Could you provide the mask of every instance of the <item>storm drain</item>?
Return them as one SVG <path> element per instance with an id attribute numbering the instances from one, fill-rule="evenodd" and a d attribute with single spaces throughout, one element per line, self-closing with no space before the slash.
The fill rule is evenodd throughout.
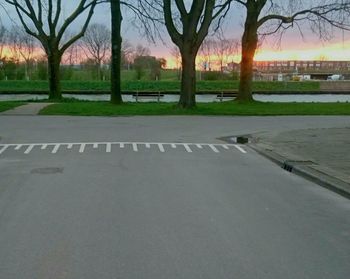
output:
<path id="1" fill-rule="evenodd" d="M 244 135 L 240 136 L 231 136 L 218 138 L 218 139 L 226 142 L 232 144 L 247 144 L 252 142 L 252 138 L 251 135 Z"/>
<path id="2" fill-rule="evenodd" d="M 282 166 L 283 169 L 289 172 L 293 172 L 295 166 L 307 166 L 314 165 L 316 164 L 312 161 L 306 160 L 308 161 L 285 161 Z"/>
<path id="3" fill-rule="evenodd" d="M 293 165 L 290 164 L 286 162 L 285 161 L 282 167 L 283 169 L 289 172 L 292 172 L 293 170 Z"/>

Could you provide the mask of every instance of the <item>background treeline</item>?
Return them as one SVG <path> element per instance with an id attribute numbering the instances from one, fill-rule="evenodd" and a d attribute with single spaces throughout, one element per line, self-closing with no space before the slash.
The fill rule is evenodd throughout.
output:
<path id="1" fill-rule="evenodd" d="M 63 57 L 60 72 L 62 80 L 68 80 L 85 81 L 110 80 L 110 59 L 111 54 L 110 47 L 110 29 L 102 24 L 92 24 L 88 28 L 84 37 L 69 48 Z M 18 27 L 8 29 L 0 25 L 0 80 L 48 80 L 47 58 L 37 40 Z M 168 69 L 166 58 L 158 58 L 151 55 L 150 49 L 141 45 L 135 46 L 125 39 L 122 44 L 122 53 L 121 74 L 123 80 L 180 80 L 181 66 L 181 57 L 176 47 L 171 50 L 172 59 L 175 63 L 172 69 Z M 227 67 L 227 63 L 232 62 L 239 51 L 239 42 L 233 39 L 209 38 L 202 45 L 197 61 L 197 75 L 199 80 L 237 80 L 239 74 L 230 72 Z"/>

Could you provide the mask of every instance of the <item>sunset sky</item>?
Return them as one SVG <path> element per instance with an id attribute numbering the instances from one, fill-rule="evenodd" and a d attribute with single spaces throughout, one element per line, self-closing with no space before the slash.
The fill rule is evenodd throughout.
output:
<path id="1" fill-rule="evenodd" d="M 308 31 L 308 27 L 306 24 L 304 38 L 295 30 L 288 31 L 284 36 L 280 46 L 276 46 L 275 42 L 277 38 L 271 37 L 264 42 L 263 46 L 256 55 L 256 60 L 316 60 L 320 59 L 331 60 L 350 60 L 350 32 L 344 32 L 344 42 L 342 32 L 338 30 L 334 32 L 334 38 L 326 42 L 321 42 L 317 36 Z M 171 40 L 164 29 L 162 37 L 164 44 L 158 41 L 156 45 L 148 42 L 146 39 L 141 37 L 140 32 L 136 30 L 131 21 L 129 16 L 125 11 L 123 25 L 123 37 L 135 45 L 138 43 L 148 46 L 151 50 L 152 54 L 158 57 L 165 57 L 168 61 L 168 67 L 174 67 L 175 64 L 170 54 L 170 50 L 173 46 Z M 235 8 L 228 16 L 224 23 L 223 27 L 224 33 L 226 38 L 232 38 L 239 39 L 242 34 L 242 26 L 244 21 L 243 10 Z M 109 9 L 108 4 L 97 8 L 92 22 L 102 23 L 108 26 L 110 25 Z M 6 26 L 10 26 L 11 22 L 6 14 L 0 8 L 0 16 L 2 23 Z M 10 16 L 16 20 L 16 14 L 10 11 Z M 69 5 L 64 6 L 68 15 L 70 9 Z M 238 62 L 241 57 L 234 57 L 234 60 Z M 76 24 L 81 25 L 79 21 Z"/>

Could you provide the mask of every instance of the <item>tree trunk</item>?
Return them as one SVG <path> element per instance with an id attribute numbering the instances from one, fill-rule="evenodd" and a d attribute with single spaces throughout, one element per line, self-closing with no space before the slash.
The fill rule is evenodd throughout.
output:
<path id="1" fill-rule="evenodd" d="M 181 85 L 180 99 L 178 105 L 178 106 L 182 108 L 192 108 L 196 106 L 195 96 L 196 92 L 196 76 L 195 65 L 196 53 L 189 51 L 184 51 L 181 53 L 182 61 L 182 69 L 181 78 L 182 76 Z"/>
<path id="2" fill-rule="evenodd" d="M 97 80 L 102 81 L 101 66 L 100 62 L 98 62 L 97 65 Z"/>
<path id="3" fill-rule="evenodd" d="M 253 99 L 252 95 L 253 79 L 253 66 L 255 53 L 257 48 L 258 38 L 257 31 L 258 27 L 257 20 L 257 16 L 254 14 L 252 15 L 248 13 L 245 25 L 245 30 L 242 39 L 242 55 L 240 77 L 240 81 L 239 90 L 237 98 L 238 101 L 252 101 Z"/>
<path id="4" fill-rule="evenodd" d="M 51 53 L 48 57 L 48 64 L 49 84 L 49 99 L 52 100 L 58 100 L 62 99 L 61 89 L 60 76 L 60 67 L 61 57 L 58 53 L 58 51 L 51 51 Z"/>
<path id="5" fill-rule="evenodd" d="M 116 104 L 120 104 L 124 101 L 122 100 L 121 83 L 121 44 L 122 46 L 121 29 L 122 17 L 120 4 L 120 0 L 111 0 L 111 18 L 112 24 L 111 28 L 112 46 L 111 71 L 111 103 Z"/>

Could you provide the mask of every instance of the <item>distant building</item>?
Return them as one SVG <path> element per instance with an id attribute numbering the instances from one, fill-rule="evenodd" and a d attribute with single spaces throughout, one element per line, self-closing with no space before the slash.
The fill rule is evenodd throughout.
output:
<path id="1" fill-rule="evenodd" d="M 328 76 L 335 74 L 343 74 L 346 78 L 350 72 L 350 61 L 338 61 L 302 60 L 304 61 L 297 60 L 292 61 L 254 61 L 254 72 L 259 73 L 263 80 L 277 80 L 282 78 L 280 76 L 278 79 L 278 74 L 284 74 L 283 79 L 291 79 L 293 75 L 298 74 L 305 74 L 310 75 L 310 79 L 315 79 L 326 80 Z M 227 70 L 233 71 L 240 72 L 240 64 L 232 62 L 227 65 Z"/>
<path id="2" fill-rule="evenodd" d="M 317 60 L 313 61 L 255 61 L 253 67 L 260 71 L 275 72 L 294 71 L 298 70 L 299 71 L 350 71 L 350 61 L 320 61 Z"/>
<path id="3" fill-rule="evenodd" d="M 286 71 L 287 72 L 299 70 L 298 71 L 312 70 L 317 71 L 350 71 L 350 61 L 316 61 L 318 60 L 312 61 L 300 61 L 294 60 L 296 61 L 254 61 L 254 68 L 259 71 L 264 72 L 282 72 Z M 239 70 L 241 64 L 233 62 L 228 64 L 228 69 L 233 70 Z"/>

